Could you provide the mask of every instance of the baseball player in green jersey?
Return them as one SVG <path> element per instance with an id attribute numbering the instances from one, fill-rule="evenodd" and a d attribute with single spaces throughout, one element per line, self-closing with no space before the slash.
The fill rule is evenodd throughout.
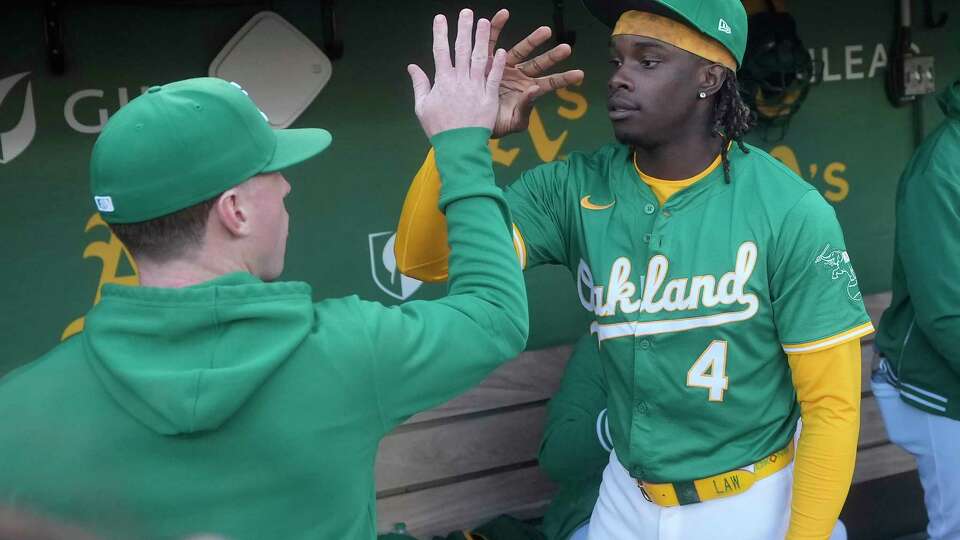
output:
<path id="1" fill-rule="evenodd" d="M 567 363 L 560 387 L 549 402 L 547 418 L 539 453 L 539 466 L 560 487 L 543 517 L 542 529 L 547 540 L 583 540 L 587 538 L 591 514 L 597 500 L 603 472 L 613 446 L 611 439 L 607 406 L 607 393 L 597 341 L 593 335 L 586 335 L 577 342 Z M 830 540 L 845 540 L 847 536 L 845 526 L 839 520 L 831 533 Z"/>
<path id="2" fill-rule="evenodd" d="M 591 332 L 598 340 L 608 395 L 607 406 L 613 450 L 590 522 L 590 539 L 647 538 L 667 540 L 693 538 L 750 540 L 828 538 L 845 499 L 855 463 L 860 401 L 860 338 L 872 331 L 835 213 L 817 191 L 768 154 L 741 141 L 751 115 L 738 94 L 735 72 L 744 56 L 748 20 L 739 0 L 596 1 L 586 5 L 612 28 L 608 107 L 617 142 L 527 171 L 505 191 L 514 219 L 515 245 L 524 267 L 555 263 L 570 268 L 582 306 L 594 316 Z M 430 250 L 443 222 L 429 209 L 438 177 L 428 158 L 410 191 L 398 232 L 397 251 L 399 268 L 422 278 L 443 276 L 442 254 Z M 793 437 L 801 415 L 804 427 L 796 450 Z"/>
<path id="3" fill-rule="evenodd" d="M 380 438 L 411 415 L 445 401 L 474 384 L 524 347 L 528 329 L 524 283 L 511 243 L 509 211 L 494 181 L 487 141 L 496 117 L 505 52 L 498 51 L 487 74 L 489 21 L 479 20 L 472 47 L 473 14 L 465 9 L 459 19 L 454 62 L 450 57 L 445 18 L 434 20 L 435 84 L 413 65 L 416 112 L 434 147 L 445 180 L 439 206 L 447 214 L 452 253 L 447 297 L 388 307 L 350 297 L 314 302 L 307 283 L 275 281 L 283 269 L 288 217 L 283 201 L 292 188 L 280 171 L 322 152 L 331 141 L 330 133 L 320 129 L 274 130 L 241 87 L 219 79 L 194 79 L 153 87 L 113 115 L 98 138 L 92 155 L 91 186 L 98 210 L 132 252 L 143 287 L 105 285 L 101 302 L 87 314 L 85 331 L 0 381 L 0 506 L 11 505 L 71 521 L 107 538 L 171 539 L 202 531 L 234 539 L 373 539 L 376 529 L 374 462 Z"/>
<path id="4" fill-rule="evenodd" d="M 876 346 L 882 357 L 872 379 L 872 386 L 891 440 L 916 457 L 929 520 L 927 531 L 932 540 L 960 539 L 960 367 L 960 288 L 956 279 L 960 273 L 960 106 L 960 81 L 955 81 L 938 98 L 946 120 L 919 147 L 901 177 L 896 197 L 896 223 L 892 302 L 880 321 Z"/>

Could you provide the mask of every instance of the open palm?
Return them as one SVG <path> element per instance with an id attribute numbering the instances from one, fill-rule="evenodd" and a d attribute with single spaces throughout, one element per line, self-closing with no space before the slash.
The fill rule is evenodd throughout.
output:
<path id="1" fill-rule="evenodd" d="M 549 27 L 541 26 L 534 31 L 507 52 L 506 63 L 499 89 L 500 101 L 492 136 L 497 138 L 526 129 L 535 100 L 546 93 L 582 82 L 584 75 L 583 70 L 571 70 L 559 73 L 545 75 L 546 71 L 570 56 L 573 51 L 569 45 L 561 44 L 540 55 L 528 60 L 531 53 L 548 41 L 552 33 Z M 489 49 L 491 58 L 500 33 L 509 18 L 509 11 L 502 9 L 491 19 Z"/>

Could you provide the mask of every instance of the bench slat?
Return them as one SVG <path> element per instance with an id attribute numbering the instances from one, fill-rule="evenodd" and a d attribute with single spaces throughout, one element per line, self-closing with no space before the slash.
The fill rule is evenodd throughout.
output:
<path id="1" fill-rule="evenodd" d="M 915 459 L 909 454 L 893 444 L 888 444 L 859 452 L 854 475 L 854 484 L 868 481 L 873 479 L 890 476 L 916 469 Z"/>
<path id="2" fill-rule="evenodd" d="M 456 477 L 531 461 L 536 459 L 546 419 L 546 405 L 540 405 L 486 416 L 474 417 L 450 423 L 429 424 L 422 428 L 409 430 L 390 435 L 381 442 L 376 465 L 377 491 L 381 493 L 439 481 L 456 481 Z"/>
<path id="3" fill-rule="evenodd" d="M 521 519 L 542 516 L 556 488 L 536 466 L 482 477 L 455 484 L 385 498 L 377 500 L 378 530 L 388 532 L 396 522 L 404 522 L 412 535 L 429 538 L 433 535 L 445 535 L 451 531 L 477 526 L 501 514 L 508 514 Z"/>
<path id="4" fill-rule="evenodd" d="M 860 432 L 859 447 L 870 447 L 889 442 L 889 438 L 884 425 L 879 408 L 874 397 L 870 396 L 861 400 L 861 425 Z"/>

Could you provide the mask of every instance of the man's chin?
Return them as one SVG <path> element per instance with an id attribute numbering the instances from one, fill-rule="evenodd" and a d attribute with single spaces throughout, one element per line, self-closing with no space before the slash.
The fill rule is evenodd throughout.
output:
<path id="1" fill-rule="evenodd" d="M 619 143 L 629 146 L 635 146 L 642 145 L 643 138 L 642 135 L 625 127 L 620 127 L 615 123 L 613 127 L 614 136 Z"/>

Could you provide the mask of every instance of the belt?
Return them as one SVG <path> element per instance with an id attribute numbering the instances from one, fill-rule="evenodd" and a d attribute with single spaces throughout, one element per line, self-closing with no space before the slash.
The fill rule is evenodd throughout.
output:
<path id="1" fill-rule="evenodd" d="M 792 440 L 786 447 L 748 466 L 698 480 L 658 484 L 635 480 L 647 500 L 663 507 L 669 507 L 693 504 L 709 500 L 737 495 L 750 489 L 754 483 L 783 469 L 792 462 L 794 455 L 794 444 Z"/>

